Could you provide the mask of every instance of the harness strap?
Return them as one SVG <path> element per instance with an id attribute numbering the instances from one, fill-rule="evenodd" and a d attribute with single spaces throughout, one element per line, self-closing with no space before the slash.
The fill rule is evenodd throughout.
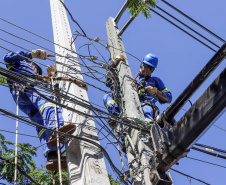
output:
<path id="1" fill-rule="evenodd" d="M 32 119 L 34 115 L 38 112 L 40 111 L 36 108 L 34 110 L 33 109 L 29 115 L 30 119 Z"/>
<path id="2" fill-rule="evenodd" d="M 146 100 L 144 100 L 140 102 L 145 103 L 140 106 L 142 107 L 146 105 L 149 105 L 153 108 L 154 112 L 153 116 L 154 120 L 159 114 L 159 110 L 157 106 L 151 102 L 145 99 Z"/>

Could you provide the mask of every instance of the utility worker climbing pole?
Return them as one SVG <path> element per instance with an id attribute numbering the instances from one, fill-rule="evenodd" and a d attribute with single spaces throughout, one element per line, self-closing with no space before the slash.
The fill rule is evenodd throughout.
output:
<path id="1" fill-rule="evenodd" d="M 16 102 L 17 98 L 17 92 L 19 89 L 19 100 L 18 105 L 21 111 L 28 115 L 32 121 L 49 128 L 53 130 L 57 129 L 56 128 L 55 113 L 55 104 L 49 102 L 37 94 L 38 93 L 33 92 L 27 87 L 21 84 L 17 84 L 12 81 L 14 80 L 8 79 L 7 82 L 9 85 L 11 93 L 15 102 Z M 29 59 L 36 58 L 46 60 L 47 56 L 46 51 L 38 49 L 30 52 L 25 52 L 21 51 L 17 52 L 10 52 L 6 54 L 3 58 L 7 69 L 15 73 L 26 75 L 33 75 L 42 76 L 42 71 L 41 67 Z M 57 171 L 58 169 L 56 141 L 56 135 L 50 131 L 37 127 L 36 129 L 42 145 L 43 143 L 43 153 L 47 158 L 46 169 L 53 171 Z M 61 109 L 58 105 L 57 107 L 57 114 L 59 129 L 60 132 L 71 134 L 75 131 L 75 124 L 68 124 L 64 125 L 64 121 L 62 116 Z M 61 157 L 61 165 L 62 169 L 67 169 L 66 159 L 65 157 Z M 55 69 L 49 68 L 47 70 L 47 75 L 50 75 Z M 46 94 L 49 98 L 53 99 L 54 95 Z M 61 137 L 59 142 L 63 143 L 64 139 Z M 39 86 L 44 84 L 42 83 L 38 83 Z"/>
<path id="2" fill-rule="evenodd" d="M 158 63 L 158 58 L 154 54 L 148 53 L 144 58 L 142 63 L 140 67 L 140 71 L 137 76 L 133 81 L 131 84 L 135 87 L 138 93 L 145 119 L 145 121 L 151 124 L 152 124 L 158 115 L 159 114 L 159 110 L 157 106 L 155 104 L 158 100 L 160 104 L 166 103 L 170 103 L 172 100 L 172 96 L 171 92 L 167 89 L 161 79 L 157 77 L 151 76 L 154 71 L 157 67 Z M 113 94 L 111 93 L 109 94 L 105 94 L 103 98 L 104 103 L 110 114 L 117 116 L 119 116 L 120 112 L 119 107 L 114 100 Z M 122 55 L 118 55 L 120 56 L 116 56 L 114 60 L 113 65 L 117 65 L 118 62 L 124 58 Z M 106 86 L 111 88 L 112 91 L 113 89 L 113 83 L 111 79 L 107 78 Z M 110 120 L 109 124 L 113 128 L 116 124 L 114 120 Z"/>
<path id="3" fill-rule="evenodd" d="M 158 101 L 160 104 L 169 103 L 172 101 L 172 96 L 171 92 L 167 89 L 161 79 L 157 77 L 151 76 L 154 71 L 157 67 L 158 63 L 158 59 L 156 55 L 149 53 L 144 57 L 143 62 L 141 65 L 140 73 L 138 77 L 135 82 L 141 104 L 141 105 L 145 118 L 146 121 L 151 123 L 155 120 L 159 113 L 158 107 L 154 104 Z"/>
<path id="4" fill-rule="evenodd" d="M 118 104 L 115 102 L 114 93 L 110 92 L 112 93 L 109 93 L 105 94 L 103 98 L 103 102 L 107 109 L 109 113 L 115 116 L 119 116 L 120 114 L 120 110 Z M 107 78 L 106 82 L 106 86 L 110 88 L 113 92 L 113 81 L 109 78 Z M 114 128 L 116 123 L 115 122 L 113 118 L 109 119 L 109 124 L 111 128 Z"/>

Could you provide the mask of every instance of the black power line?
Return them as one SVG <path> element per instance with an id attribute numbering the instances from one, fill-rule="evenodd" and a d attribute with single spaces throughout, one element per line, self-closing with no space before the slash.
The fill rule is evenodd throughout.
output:
<path id="1" fill-rule="evenodd" d="M 218 39 L 223 42 L 226 42 L 226 41 L 211 31 L 196 21 L 181 11 L 166 1 L 164 0 L 161 1 L 163 2 L 178 12 L 184 16 L 197 25 L 212 35 Z"/>
<path id="2" fill-rule="evenodd" d="M 186 158 L 194 160 L 205 163 L 213 165 L 224 168 L 226 168 L 225 166 L 220 165 L 213 163 L 212 163 L 198 159 L 190 157 L 186 157 Z"/>
<path id="3" fill-rule="evenodd" d="M 149 7 L 149 9 L 164 19 L 173 25 L 187 34 L 202 44 L 213 51 L 216 52 L 216 50 L 215 50 L 211 47 L 206 44 L 194 36 L 189 33 L 185 30 L 180 27 L 165 17 L 159 13 L 157 12 L 153 9 Z"/>
<path id="4" fill-rule="evenodd" d="M 181 172 L 172 168 L 170 168 L 171 170 L 176 172 L 182 175 L 186 176 L 190 178 L 198 181 L 203 183 L 207 185 L 211 185 L 208 183 L 204 182 L 204 181 L 191 176 Z"/>
<path id="5" fill-rule="evenodd" d="M 214 156 L 219 158 L 226 159 L 226 156 L 221 155 L 217 153 L 215 153 L 208 151 L 204 150 L 194 147 L 190 148 L 192 149 L 203 153 Z"/>

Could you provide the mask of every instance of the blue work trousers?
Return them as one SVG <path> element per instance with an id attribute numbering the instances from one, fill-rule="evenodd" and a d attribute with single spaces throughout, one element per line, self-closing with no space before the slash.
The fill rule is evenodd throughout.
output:
<path id="1" fill-rule="evenodd" d="M 55 129 L 56 127 L 55 108 L 55 104 L 51 103 L 37 94 L 37 93 L 31 91 L 31 90 L 27 89 L 26 93 L 19 92 L 19 99 L 18 104 L 21 111 L 22 111 L 29 116 L 32 121 L 46 127 L 50 129 Z M 46 157 L 46 152 L 50 150 L 56 150 L 56 148 L 54 148 L 50 147 L 48 143 L 47 143 L 52 132 L 37 126 L 36 128 L 41 144 L 43 144 L 43 153 Z M 57 113 L 58 127 L 60 127 L 64 125 L 64 121 L 62 116 L 61 109 L 58 105 L 57 108 Z M 17 99 L 16 90 L 12 90 L 11 92 L 15 103 Z M 31 118 L 30 115 L 34 109 L 38 110 Z M 53 96 L 49 96 L 47 97 L 53 99 Z M 26 95 L 30 102 L 25 98 Z"/>

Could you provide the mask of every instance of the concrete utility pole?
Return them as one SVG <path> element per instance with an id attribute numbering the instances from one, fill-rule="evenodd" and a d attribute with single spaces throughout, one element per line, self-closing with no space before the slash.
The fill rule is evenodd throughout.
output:
<path id="1" fill-rule="evenodd" d="M 123 108 L 124 117 L 132 117 L 137 118 L 144 121 L 144 116 L 141 108 L 139 99 L 137 93 L 134 88 L 130 85 L 133 79 L 129 65 L 125 54 L 125 50 L 121 39 L 118 35 L 120 32 L 117 27 L 116 20 L 120 17 L 121 13 L 119 13 L 114 20 L 111 16 L 106 23 L 108 39 L 110 47 L 111 58 L 114 59 L 115 56 L 119 55 L 123 55 L 126 60 L 121 62 L 117 65 L 118 75 L 119 80 L 121 84 L 123 100 L 124 104 L 122 108 Z M 139 184 L 151 185 L 150 177 L 150 173 L 149 162 L 151 151 L 149 147 L 145 145 L 142 139 L 142 134 L 139 130 L 132 129 L 128 134 L 126 138 L 125 137 L 125 142 L 127 150 L 127 155 L 128 161 L 130 168 L 130 176 L 134 185 L 141 185 Z M 129 142 L 132 138 L 132 144 Z M 141 162 L 141 165 L 138 163 Z M 126 2 L 125 5 L 126 7 Z"/>
<path id="2" fill-rule="evenodd" d="M 68 167 L 69 179 L 69 184 L 74 185 L 110 185 L 110 184 L 103 156 L 100 150 L 96 147 L 88 143 L 76 140 L 70 140 L 66 147 L 66 151 Z M 67 16 L 65 8 L 59 0 L 50 0 L 52 21 L 55 46 L 55 52 L 60 55 L 56 55 L 56 61 L 65 64 L 72 66 L 69 68 L 63 65 L 57 65 L 57 70 L 66 72 L 63 74 L 59 74 L 60 77 L 67 77 L 66 73 L 70 73 L 73 74 L 73 77 L 83 80 L 83 77 L 79 73 L 81 70 L 78 64 L 76 64 L 77 60 L 77 54 L 74 54 L 76 50 L 74 44 L 71 47 L 70 45 L 72 41 L 72 35 Z M 99 144 L 99 140 L 96 131 L 95 127 L 94 120 L 64 109 L 62 111 L 65 122 L 76 123 L 77 128 L 74 134 L 75 135 L 93 140 Z M 88 101 L 88 97 L 85 88 L 79 86 L 75 84 L 69 82 L 61 81 L 59 84 L 60 91 L 61 90 L 68 93 L 65 94 L 72 97 L 76 96 L 81 99 Z M 92 115 L 91 111 L 85 108 L 73 103 L 65 101 L 64 99 L 60 99 L 61 103 L 80 111 Z M 78 74 L 74 75 L 77 70 Z M 69 93 L 73 95 L 75 96 L 68 95 Z"/>

